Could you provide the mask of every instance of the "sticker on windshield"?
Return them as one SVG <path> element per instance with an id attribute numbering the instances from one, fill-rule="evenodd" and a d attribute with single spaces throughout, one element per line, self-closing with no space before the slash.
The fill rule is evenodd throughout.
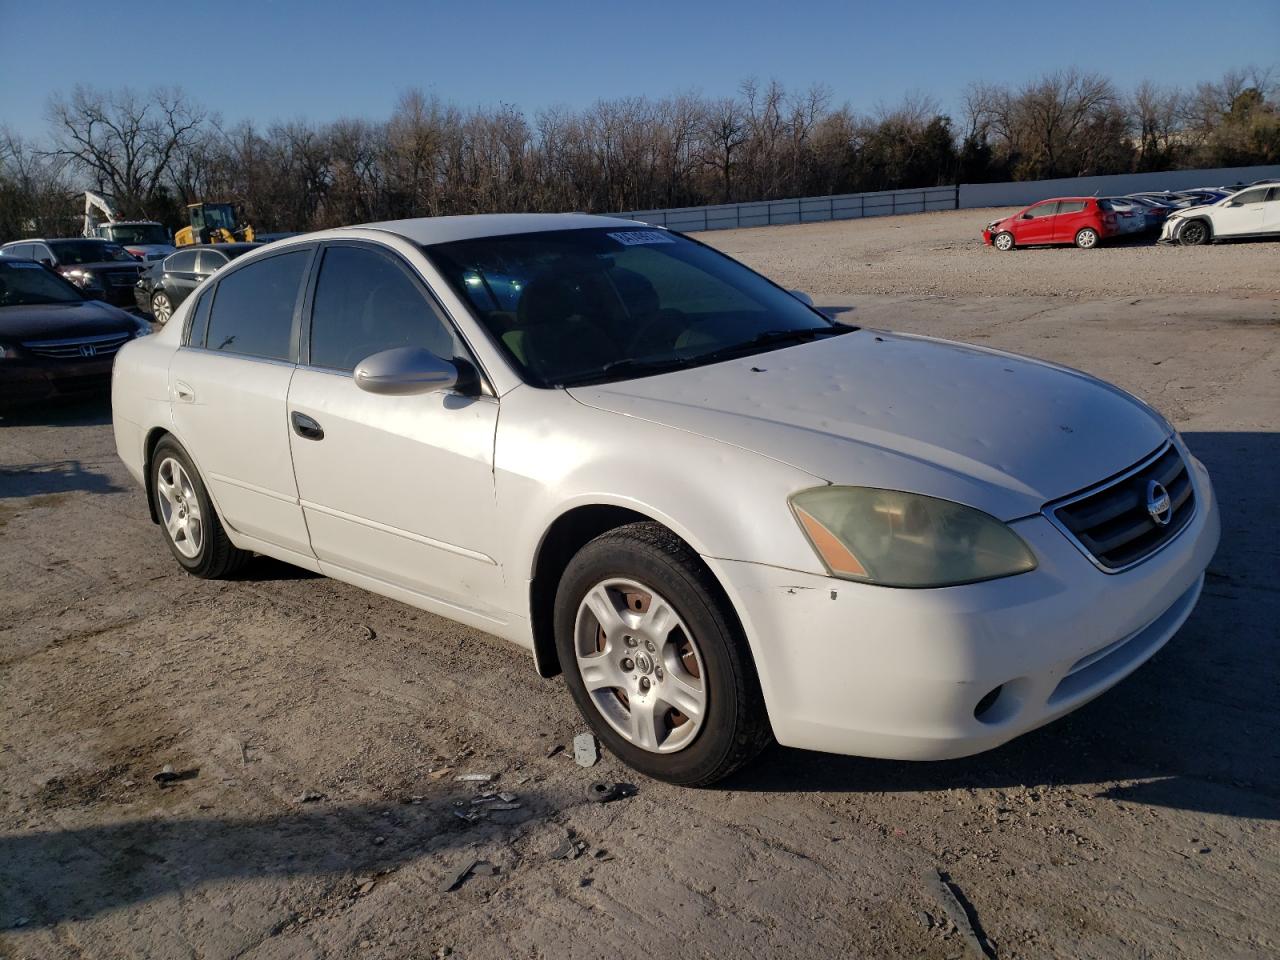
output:
<path id="1" fill-rule="evenodd" d="M 13 268 L 28 269 L 43 270 L 44 268 L 41 264 L 34 262 L 17 260 L 7 261 L 6 265 Z"/>
<path id="2" fill-rule="evenodd" d="M 629 231 L 609 233 L 609 237 L 624 245 L 662 244 L 676 242 L 665 231 L 649 230 L 647 231 Z"/>

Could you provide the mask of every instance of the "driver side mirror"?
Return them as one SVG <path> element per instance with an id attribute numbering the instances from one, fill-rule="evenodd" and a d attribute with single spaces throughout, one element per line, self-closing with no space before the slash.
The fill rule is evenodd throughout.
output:
<path id="1" fill-rule="evenodd" d="M 1026 220 L 1033 219 L 1033 215 L 1030 212 L 1021 214 L 1021 219 Z"/>
<path id="2" fill-rule="evenodd" d="M 39 258 L 38 262 L 44 266 L 51 268 L 55 267 L 52 259 L 47 257 Z"/>
<path id="3" fill-rule="evenodd" d="M 788 291 L 791 295 L 806 305 L 813 308 L 814 304 L 812 297 L 802 290 L 794 289 Z"/>
<path id="4" fill-rule="evenodd" d="M 461 377 L 458 366 L 421 347 L 400 347 L 379 352 L 366 358 L 355 367 L 354 379 L 357 386 L 370 393 L 393 396 L 403 396 L 450 390 L 458 385 Z"/>

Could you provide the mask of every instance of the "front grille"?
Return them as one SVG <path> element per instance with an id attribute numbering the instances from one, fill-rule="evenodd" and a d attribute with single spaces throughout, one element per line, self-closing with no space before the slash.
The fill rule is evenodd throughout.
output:
<path id="1" fill-rule="evenodd" d="M 1093 488 L 1048 506 L 1045 514 L 1098 566 L 1106 572 L 1118 572 L 1140 562 L 1170 542 L 1191 520 L 1195 512 L 1195 496 L 1189 473 L 1176 447 L 1167 442 L 1162 448 L 1127 471 Z M 1149 510 L 1148 502 L 1153 483 L 1163 487 L 1169 498 L 1168 522 L 1162 526 Z"/>
<path id="2" fill-rule="evenodd" d="M 49 358 L 79 360 L 112 356 L 132 337 L 130 333 L 124 332 L 96 336 L 51 340 L 24 341 L 21 345 L 35 355 Z"/>
<path id="3" fill-rule="evenodd" d="M 140 270 L 119 270 L 115 271 L 110 271 L 105 273 L 106 280 L 112 286 L 118 287 L 131 286 L 136 282 L 140 274 Z"/>

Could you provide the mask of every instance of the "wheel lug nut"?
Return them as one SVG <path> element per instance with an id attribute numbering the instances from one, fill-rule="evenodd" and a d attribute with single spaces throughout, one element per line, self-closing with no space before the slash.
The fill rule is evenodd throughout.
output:
<path id="1" fill-rule="evenodd" d="M 625 636 L 624 641 L 625 645 L 629 647 L 635 647 L 638 642 L 635 637 L 629 636 Z"/>
<path id="2" fill-rule="evenodd" d="M 647 677 L 642 677 L 639 684 L 641 690 L 646 691 L 650 688 L 651 684 Z"/>
<path id="3" fill-rule="evenodd" d="M 646 640 L 645 643 L 646 648 L 652 653 L 656 652 L 656 648 L 651 640 Z"/>
<path id="4" fill-rule="evenodd" d="M 663 679 L 664 675 L 662 668 L 658 667 L 655 671 L 655 677 L 660 681 Z"/>
<path id="5" fill-rule="evenodd" d="M 621 662 L 621 668 L 625 671 L 631 671 L 634 667 L 634 662 L 629 658 L 624 658 Z"/>

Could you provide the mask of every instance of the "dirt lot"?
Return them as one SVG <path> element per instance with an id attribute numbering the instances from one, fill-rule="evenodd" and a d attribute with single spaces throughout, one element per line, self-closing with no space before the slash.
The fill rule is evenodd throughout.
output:
<path id="1" fill-rule="evenodd" d="M 0 426 L 0 956 L 11 957 L 678 957 L 975 957 L 940 905 L 932 878 L 945 871 L 1000 957 L 1262 957 L 1280 952 L 1280 686 L 1280 553 L 1276 506 L 1280 498 L 1280 245 L 1023 251 L 1004 256 L 973 243 L 986 211 L 710 234 L 706 238 L 859 322 L 990 344 L 1083 367 L 1140 394 L 1171 417 L 1216 477 L 1225 533 L 1202 602 L 1180 635 L 1136 676 L 1072 716 L 983 757 L 924 766 L 774 750 L 720 790 L 688 791 L 637 779 L 608 757 L 589 772 L 553 750 L 583 728 L 560 681 L 540 682 L 523 652 L 440 619 L 262 558 L 236 583 L 205 583 L 180 574 L 115 454 L 104 404 L 12 417 Z M 454 815 L 480 789 L 454 777 L 492 771 L 523 806 L 469 825 Z M 638 794 L 605 806 L 586 802 L 593 779 L 636 779 Z M 498 867 L 445 893 L 450 875 L 476 858 Z M 549 859 L 571 830 L 586 846 L 579 858 Z M 165 765 L 194 775 L 162 789 L 152 779 Z"/>

